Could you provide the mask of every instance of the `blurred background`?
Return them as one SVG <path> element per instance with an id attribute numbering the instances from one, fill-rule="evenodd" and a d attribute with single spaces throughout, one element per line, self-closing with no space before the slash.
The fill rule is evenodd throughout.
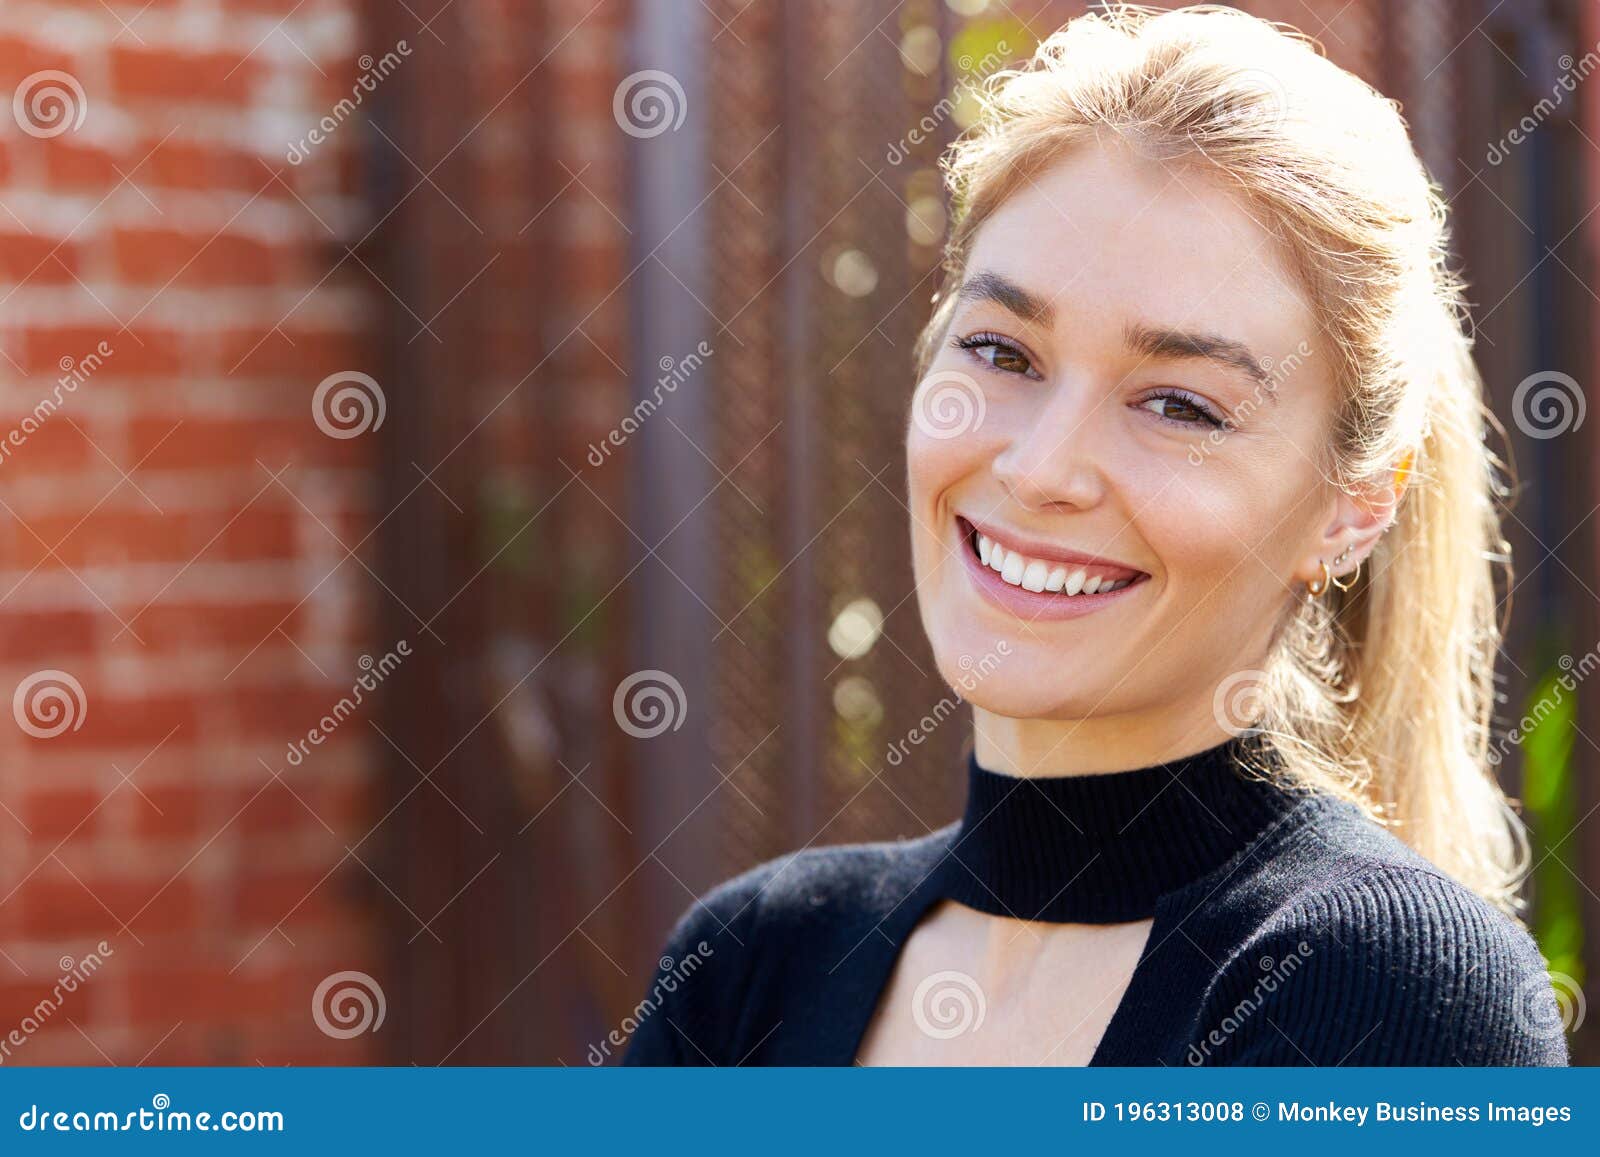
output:
<path id="1" fill-rule="evenodd" d="M 907 558 L 901 446 L 913 335 L 928 312 L 945 213 L 934 159 L 971 114 L 967 86 L 1019 58 L 1083 4 L 1032 0 L 7 0 L 0 13 L 0 294 L 0 690 L 14 697 L 0 740 L 0 1062 L 11 1064 L 600 1063 L 648 984 L 666 929 L 698 892 L 756 862 L 806 844 L 922 834 L 957 817 L 962 720 L 924 719 L 945 696 L 920 631 Z M 1240 5 L 1316 35 L 1333 58 L 1400 100 L 1426 163 L 1451 195 L 1484 369 L 1521 483 L 1509 530 L 1516 551 L 1496 755 L 1532 829 L 1532 925 L 1562 993 L 1578 1059 L 1594 1062 L 1600 1034 L 1585 1016 L 1600 923 L 1600 694 L 1582 680 L 1600 663 L 1596 362 L 1600 299 L 1591 287 L 1600 200 L 1600 5 L 1574 0 L 1284 0 Z"/>

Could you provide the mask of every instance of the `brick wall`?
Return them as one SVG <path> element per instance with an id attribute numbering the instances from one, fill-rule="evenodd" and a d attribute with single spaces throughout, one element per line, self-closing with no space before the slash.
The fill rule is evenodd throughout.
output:
<path id="1" fill-rule="evenodd" d="M 328 375 L 370 364 L 368 353 L 378 290 L 342 247 L 366 230 L 356 162 L 360 127 L 345 123 L 298 165 L 285 160 L 289 144 L 347 94 L 360 71 L 360 25 L 351 0 L 155 0 L 153 3 L 10 0 L 0 7 L 0 99 L 24 89 L 22 120 L 0 107 L 0 697 L 28 686 L 19 720 L 0 716 L 0 1057 L 6 1063 L 357 1063 L 374 1055 L 371 1037 L 337 1038 L 318 1031 L 310 1005 L 318 982 L 343 969 L 382 977 L 372 898 L 382 890 L 357 859 L 345 853 L 373 825 L 372 730 L 351 720 L 296 767 L 284 757 L 353 684 L 370 632 L 369 580 L 349 550 L 371 529 L 374 438 L 333 439 L 312 420 L 311 391 Z M 70 107 L 25 99 L 55 84 Z M 50 688 L 64 689 L 68 722 L 51 713 Z M 82 89 L 36 74 L 57 69 Z"/>

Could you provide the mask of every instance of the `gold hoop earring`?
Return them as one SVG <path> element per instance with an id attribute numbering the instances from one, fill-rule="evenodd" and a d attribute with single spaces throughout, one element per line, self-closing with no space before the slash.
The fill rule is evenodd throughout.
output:
<path id="1" fill-rule="evenodd" d="M 1319 559 L 1319 564 L 1323 573 L 1320 580 L 1312 580 L 1308 585 L 1308 591 L 1314 597 L 1322 595 L 1327 589 L 1331 581 L 1331 571 L 1327 562 Z"/>
<path id="2" fill-rule="evenodd" d="M 1350 572 L 1349 576 L 1344 576 L 1346 581 L 1341 582 L 1339 577 L 1330 577 L 1333 585 L 1342 591 L 1348 591 L 1354 586 L 1356 577 L 1359 573 L 1361 563 L 1358 563 L 1356 568 Z M 1334 559 L 1333 565 L 1336 566 L 1342 563 L 1351 553 L 1352 547 L 1348 547 Z"/>

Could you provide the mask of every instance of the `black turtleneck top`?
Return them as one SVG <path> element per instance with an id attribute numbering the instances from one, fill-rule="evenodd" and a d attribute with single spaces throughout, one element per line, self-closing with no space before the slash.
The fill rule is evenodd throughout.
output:
<path id="1" fill-rule="evenodd" d="M 1153 920 L 1141 957 L 1090 1062 L 1094 1065 L 1565 1065 L 1568 1050 L 1548 976 L 1534 941 L 1512 920 L 1442 873 L 1345 801 L 1276 787 L 1260 748 L 1239 738 L 1163 765 L 1107 774 L 1024 779 L 991 772 L 969 757 L 967 802 L 961 820 L 918 839 L 803 850 L 756 867 L 697 900 L 673 928 L 650 989 L 632 1014 L 636 1025 L 623 1063 L 639 1065 L 851 1065 L 909 934 L 937 902 L 947 899 L 1000 918 L 1095 924 Z"/>

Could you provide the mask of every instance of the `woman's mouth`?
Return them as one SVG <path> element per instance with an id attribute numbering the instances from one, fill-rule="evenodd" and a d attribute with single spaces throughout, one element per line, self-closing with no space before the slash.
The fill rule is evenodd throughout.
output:
<path id="1" fill-rule="evenodd" d="M 993 534 L 958 516 L 957 521 L 963 536 L 968 569 L 981 593 L 1003 608 L 1026 618 L 1069 618 L 1097 610 L 1124 597 L 1123 593 L 1150 577 L 1147 573 L 1109 562 L 1079 561 L 1066 551 L 1040 550 L 1033 554 L 1019 544 L 1008 544 L 1003 534 Z"/>

